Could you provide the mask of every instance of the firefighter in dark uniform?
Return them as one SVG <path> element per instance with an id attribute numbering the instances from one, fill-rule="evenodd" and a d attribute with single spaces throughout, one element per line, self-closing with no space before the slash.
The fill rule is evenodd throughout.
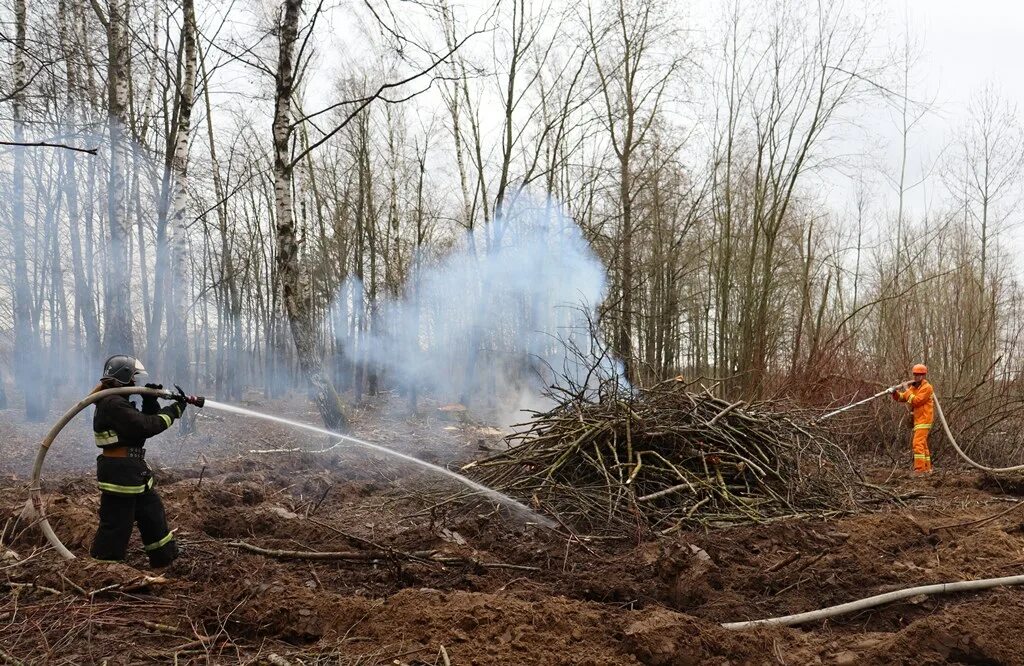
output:
<path id="1" fill-rule="evenodd" d="M 93 422 L 95 443 L 103 451 L 97 458 L 97 478 L 100 491 L 99 524 L 91 550 L 91 556 L 99 561 L 120 562 L 124 560 L 134 524 L 138 525 L 144 548 L 153 567 L 168 566 L 180 553 L 167 522 L 164 508 L 160 498 L 153 488 L 153 476 L 145 460 L 145 440 L 166 430 L 182 415 L 185 407 L 184 401 L 176 401 L 162 408 L 154 396 L 143 396 L 141 413 L 125 395 L 112 395 L 97 401 Z M 129 356 L 118 355 L 107 358 L 98 390 L 135 385 L 136 378 L 147 376 L 141 363 Z M 155 384 L 145 384 L 149 388 L 163 388 Z"/>

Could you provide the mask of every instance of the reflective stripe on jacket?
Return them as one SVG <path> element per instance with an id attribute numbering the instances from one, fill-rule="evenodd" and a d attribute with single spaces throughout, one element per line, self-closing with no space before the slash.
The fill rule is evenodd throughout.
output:
<path id="1" fill-rule="evenodd" d="M 913 415 L 915 429 L 928 429 L 933 425 L 934 409 L 933 388 L 927 380 L 923 380 L 919 386 L 911 386 L 905 391 L 899 392 L 895 398 L 899 401 L 908 403 Z"/>

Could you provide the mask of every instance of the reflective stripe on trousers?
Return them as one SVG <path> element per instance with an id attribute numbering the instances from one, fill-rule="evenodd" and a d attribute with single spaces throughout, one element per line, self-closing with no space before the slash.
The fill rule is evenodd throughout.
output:
<path id="1" fill-rule="evenodd" d="M 169 531 L 165 537 L 158 541 L 152 544 L 144 545 L 144 549 L 146 552 L 155 550 L 164 546 L 170 542 L 174 540 L 173 532 Z"/>
<path id="2" fill-rule="evenodd" d="M 931 424 L 920 424 L 914 428 L 912 439 L 912 448 L 914 456 L 914 462 L 913 469 L 917 472 L 927 472 L 932 470 L 930 451 L 928 445 L 928 437 L 930 433 Z"/>

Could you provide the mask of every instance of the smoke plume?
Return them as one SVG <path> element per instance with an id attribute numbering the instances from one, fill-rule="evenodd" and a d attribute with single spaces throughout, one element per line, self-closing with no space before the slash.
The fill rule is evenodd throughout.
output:
<path id="1" fill-rule="evenodd" d="M 382 302 L 369 333 L 337 339 L 349 361 L 365 361 L 384 376 L 386 384 L 446 401 L 459 401 L 473 407 L 491 410 L 507 424 L 518 419 L 518 410 L 542 406 L 541 391 L 552 382 L 586 384 L 621 376 L 620 364 L 600 352 L 604 347 L 592 322 L 597 318 L 594 310 L 606 293 L 606 273 L 576 224 L 551 202 L 539 204 L 521 203 L 486 229 L 464 235 L 454 252 L 434 264 L 417 266 L 415 257 L 405 295 Z M 364 285 L 353 279 L 343 285 L 336 304 L 353 313 Z"/>

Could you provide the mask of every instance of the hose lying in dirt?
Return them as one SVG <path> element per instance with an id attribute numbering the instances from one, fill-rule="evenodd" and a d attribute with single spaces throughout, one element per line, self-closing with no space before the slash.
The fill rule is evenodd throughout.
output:
<path id="1" fill-rule="evenodd" d="M 166 398 L 170 394 L 164 390 L 129 386 L 102 390 L 92 393 L 66 412 L 63 416 L 49 431 L 41 444 L 35 460 L 29 491 L 30 496 L 21 515 L 37 521 L 47 540 L 62 557 L 69 560 L 76 557 L 63 544 L 53 531 L 45 514 L 45 504 L 42 497 L 40 482 L 42 467 L 49 448 L 62 429 L 82 410 L 104 397 L 111 395 L 124 395 L 139 394 Z"/>
<path id="2" fill-rule="evenodd" d="M 1024 584 L 1024 575 L 927 585 L 898 590 L 818 610 L 766 619 L 739 622 L 723 623 L 721 627 L 737 630 L 769 625 L 782 626 L 790 626 L 824 619 L 875 607 L 896 601 L 921 595 L 939 594 L 988 589 L 998 587 Z"/>
<path id="3" fill-rule="evenodd" d="M 1001 468 L 993 468 L 982 465 L 973 460 L 960 448 L 949 427 L 946 420 L 937 396 L 933 395 L 934 403 L 939 420 L 947 437 L 959 455 L 970 465 L 982 471 L 994 474 L 1015 472 L 1024 470 L 1024 465 L 1020 465 Z"/>

